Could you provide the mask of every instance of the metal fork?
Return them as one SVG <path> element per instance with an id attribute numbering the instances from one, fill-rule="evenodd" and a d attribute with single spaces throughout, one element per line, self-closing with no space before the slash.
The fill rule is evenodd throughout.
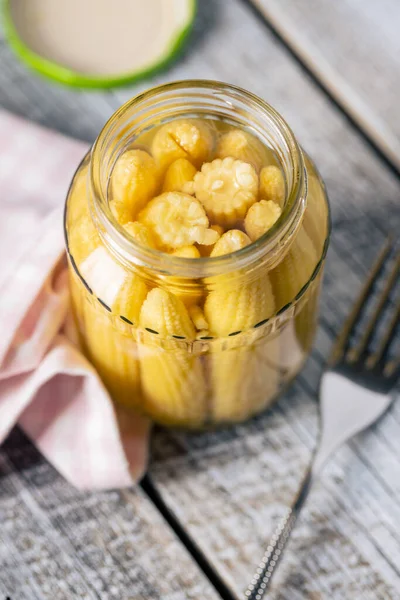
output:
<path id="1" fill-rule="evenodd" d="M 337 448 L 376 421 L 388 408 L 393 398 L 391 394 L 400 375 L 400 356 L 389 360 L 389 352 L 400 321 L 400 301 L 395 309 L 388 325 L 379 340 L 375 350 L 370 350 L 371 342 L 376 336 L 376 330 L 392 289 L 398 278 L 400 266 L 400 253 L 396 256 L 374 310 L 358 343 L 352 346 L 351 341 L 368 300 L 372 297 L 373 288 L 392 249 L 392 243 L 390 237 L 381 252 L 362 291 L 335 344 L 329 360 L 327 370 L 322 376 L 320 386 L 320 410 L 321 430 L 319 440 L 311 462 L 293 503 L 279 523 L 272 536 L 266 551 L 244 595 L 244 600 L 260 600 L 264 597 L 291 533 L 315 479 L 328 459 Z"/>

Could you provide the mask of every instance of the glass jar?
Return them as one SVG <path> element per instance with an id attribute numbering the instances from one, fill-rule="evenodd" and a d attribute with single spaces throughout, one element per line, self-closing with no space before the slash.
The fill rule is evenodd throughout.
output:
<path id="1" fill-rule="evenodd" d="M 301 149 L 288 125 L 276 111 L 261 99 L 239 88 L 212 81 L 185 81 L 154 88 L 130 100 L 111 117 L 75 174 L 66 202 L 65 231 L 69 262 L 73 309 L 83 350 L 98 371 L 116 403 L 146 414 L 158 423 L 195 428 L 242 421 L 265 409 L 300 370 L 311 349 L 316 329 L 322 270 L 329 240 L 329 210 L 324 186 L 311 160 Z M 193 259 L 169 255 L 136 243 L 113 217 L 108 200 L 110 174 L 117 159 L 139 136 L 150 135 L 155 126 L 181 117 L 219 119 L 250 132 L 273 150 L 284 173 L 286 193 L 281 217 L 269 231 L 253 243 L 231 254 Z M 181 309 L 183 303 L 173 301 L 177 296 L 187 306 L 206 303 L 213 312 L 214 329 L 210 332 L 194 333 Z M 154 288 L 161 288 L 165 302 L 143 319 L 140 311 L 146 296 Z"/>

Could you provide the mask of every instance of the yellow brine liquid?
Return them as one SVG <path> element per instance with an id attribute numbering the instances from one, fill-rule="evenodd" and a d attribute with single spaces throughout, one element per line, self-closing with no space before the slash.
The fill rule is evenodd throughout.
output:
<path id="1" fill-rule="evenodd" d="M 166 263 L 165 275 L 152 276 L 151 270 L 139 264 L 133 268 L 116 255 L 99 233 L 88 192 L 88 157 L 77 171 L 67 201 L 66 228 L 71 267 L 71 282 L 73 305 L 83 350 L 98 370 L 116 403 L 145 413 L 160 423 L 192 427 L 241 421 L 265 408 L 300 369 L 311 347 L 316 327 L 320 286 L 320 266 L 328 234 L 328 210 L 324 188 L 310 160 L 306 158 L 308 189 L 305 208 L 282 251 L 276 252 L 274 260 L 265 265 L 259 259 L 250 267 L 235 267 L 235 257 L 251 246 L 256 254 L 259 241 L 279 227 L 288 197 L 287 181 L 278 156 L 250 131 L 211 116 L 207 118 L 179 118 L 155 126 L 130 141 L 115 160 L 107 185 L 107 202 L 113 216 L 134 244 L 159 252 L 159 264 Z M 179 257 L 195 265 L 195 276 L 182 277 L 168 274 L 168 261 Z M 229 255 L 232 265 L 230 271 L 203 277 L 204 265 Z"/>

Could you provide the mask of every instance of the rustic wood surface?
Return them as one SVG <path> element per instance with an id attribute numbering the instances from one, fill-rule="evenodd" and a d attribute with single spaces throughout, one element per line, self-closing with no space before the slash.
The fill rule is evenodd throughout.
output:
<path id="1" fill-rule="evenodd" d="M 0 598 L 15 600 L 145 600 L 152 598 L 159 600 L 197 600 L 201 598 L 215 600 L 219 597 L 189 555 L 140 488 L 128 492 L 116 490 L 93 494 L 79 492 L 66 483 L 58 474 L 39 454 L 21 432 L 15 430 L 0 452 Z"/>
<path id="2" fill-rule="evenodd" d="M 291 500 L 313 449 L 318 429 L 317 394 L 318 380 L 334 336 L 350 307 L 389 227 L 400 231 L 400 182 L 398 174 L 389 168 L 345 115 L 325 94 L 251 8 L 243 0 L 202 0 L 191 46 L 178 63 L 150 83 L 190 77 L 204 77 L 234 82 L 263 96 L 285 115 L 306 150 L 314 157 L 327 184 L 332 204 L 333 234 L 326 270 L 321 322 L 315 349 L 301 376 L 272 410 L 244 425 L 218 432 L 195 434 L 157 430 L 153 438 L 149 496 L 140 488 L 130 491 L 83 495 L 71 489 L 16 431 L 1 453 L 3 476 L 0 482 L 0 593 L 16 598 L 167 598 L 240 598 L 266 545 L 270 532 Z M 282 600 L 400 600 L 400 406 L 398 400 L 379 423 L 341 450 L 327 468 L 314 490 L 276 576 L 270 598 Z M 30 118 L 91 141 L 104 122 L 121 102 L 151 84 L 99 93 L 70 91 L 35 78 L 16 62 L 4 42 L 0 47 L 0 104 Z M 157 511 L 162 501 L 185 534 L 180 542 Z M 223 580 L 227 589 L 219 586 L 219 594 L 209 586 L 205 576 Z M 390 109 L 395 114 L 398 99 L 389 94 L 382 101 L 391 102 Z M 360 57 L 360 71 L 370 68 Z M 190 561 L 185 542 L 195 557 Z"/>
<path id="3" fill-rule="evenodd" d="M 400 40 L 398 34 L 400 19 L 400 3 L 396 0 L 382 0 L 378 2 L 358 0 L 342 0 L 335 2 L 328 0 L 252 0 L 274 28 L 327 89 L 396 165 L 400 167 L 400 122 L 397 101 L 400 85 Z"/>

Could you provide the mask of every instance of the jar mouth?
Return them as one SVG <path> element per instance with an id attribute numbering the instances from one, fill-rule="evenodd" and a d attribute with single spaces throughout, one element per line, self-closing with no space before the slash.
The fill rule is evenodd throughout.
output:
<path id="1" fill-rule="evenodd" d="M 213 80 L 185 80 L 154 87 L 136 96 L 119 108 L 104 126 L 92 148 L 89 175 L 89 180 L 92 215 L 99 225 L 99 232 L 105 244 L 127 266 L 147 268 L 161 276 L 170 275 L 183 278 L 205 278 L 227 273 L 252 266 L 262 261 L 273 264 L 281 254 L 301 220 L 305 207 L 307 179 L 301 150 L 291 129 L 279 113 L 261 98 L 239 87 Z M 189 117 L 221 118 L 232 121 L 250 131 L 274 150 L 285 173 L 287 192 L 281 216 L 270 230 L 249 245 L 232 253 L 216 257 L 204 257 L 193 259 L 168 255 L 159 250 L 142 246 L 133 240 L 112 214 L 107 199 L 109 177 L 116 160 L 136 135 L 157 124 L 178 118 Z"/>

